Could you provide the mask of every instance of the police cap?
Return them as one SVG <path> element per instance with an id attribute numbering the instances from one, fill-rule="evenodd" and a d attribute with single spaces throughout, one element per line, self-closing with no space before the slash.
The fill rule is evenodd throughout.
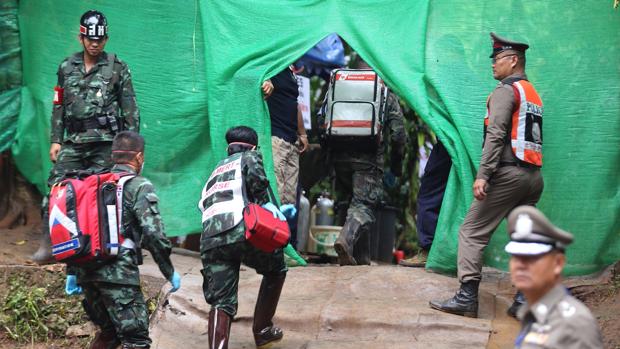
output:
<path id="1" fill-rule="evenodd" d="M 557 250 L 564 251 L 565 247 L 573 241 L 573 235 L 555 226 L 547 219 L 543 213 L 533 206 L 519 206 L 509 214 L 507 228 L 509 236 L 511 241 L 505 247 L 506 252 L 515 255 L 537 255 L 544 254 L 553 250 Z"/>
<path id="2" fill-rule="evenodd" d="M 495 33 L 491 31 L 490 35 L 492 39 L 493 46 L 493 50 L 490 56 L 492 58 L 499 53 L 506 50 L 510 50 L 517 51 L 525 53 L 525 51 L 529 48 L 529 44 L 518 42 L 501 37 Z"/>

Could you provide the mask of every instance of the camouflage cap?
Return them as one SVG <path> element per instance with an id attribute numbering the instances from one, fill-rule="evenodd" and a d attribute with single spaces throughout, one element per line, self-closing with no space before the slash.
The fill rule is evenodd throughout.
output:
<path id="1" fill-rule="evenodd" d="M 517 51 L 525 53 L 525 51 L 529 48 L 529 44 L 518 42 L 501 37 L 492 31 L 490 34 L 492 41 L 493 50 L 490 56 L 492 58 L 499 53 L 506 50 L 510 50 Z"/>
<path id="2" fill-rule="evenodd" d="M 506 252 L 516 255 L 538 255 L 547 253 L 554 249 L 563 251 L 567 245 L 573 241 L 573 235 L 555 226 L 547 219 L 543 213 L 533 206 L 519 206 L 509 214 L 507 228 L 509 236 L 511 241 L 505 247 Z"/>

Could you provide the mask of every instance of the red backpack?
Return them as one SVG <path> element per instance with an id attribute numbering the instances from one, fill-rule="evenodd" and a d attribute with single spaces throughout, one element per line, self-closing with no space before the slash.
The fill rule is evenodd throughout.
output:
<path id="1" fill-rule="evenodd" d="M 83 265 L 95 261 L 100 261 L 114 258 L 118 253 L 124 238 L 121 232 L 122 226 L 122 199 L 124 183 L 136 176 L 129 174 L 105 173 L 103 174 L 91 175 L 82 179 L 65 179 L 52 187 L 49 199 L 49 230 L 52 246 L 52 254 L 57 261 L 77 265 Z"/>

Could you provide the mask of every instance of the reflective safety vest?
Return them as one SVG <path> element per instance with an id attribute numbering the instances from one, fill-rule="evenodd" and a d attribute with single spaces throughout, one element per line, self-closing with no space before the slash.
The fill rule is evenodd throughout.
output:
<path id="1" fill-rule="evenodd" d="M 510 130 L 506 138 L 506 143 L 511 145 L 512 152 L 518 160 L 533 165 L 540 167 L 542 166 L 542 144 L 543 140 L 542 127 L 543 104 L 541 99 L 531 83 L 523 79 L 509 82 L 513 89 L 515 100 L 515 107 L 512 114 Z M 487 111 L 484 121 L 484 134 L 486 139 L 486 133 L 489 122 L 489 105 L 490 95 L 487 99 Z"/>
<path id="2" fill-rule="evenodd" d="M 198 203 L 198 207 L 202 212 L 202 218 L 203 232 L 208 237 L 213 236 L 226 231 L 238 225 L 243 218 L 243 210 L 245 206 L 245 202 L 243 192 L 243 180 L 241 170 L 242 153 L 236 153 L 219 162 L 217 166 L 208 179 L 203 189 L 201 198 Z"/>

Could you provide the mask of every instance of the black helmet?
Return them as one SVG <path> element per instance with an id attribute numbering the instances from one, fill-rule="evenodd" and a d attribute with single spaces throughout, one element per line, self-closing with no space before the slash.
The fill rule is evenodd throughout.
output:
<path id="1" fill-rule="evenodd" d="M 105 17 L 101 12 L 94 10 L 89 10 L 82 15 L 80 21 L 80 34 L 84 37 L 95 40 L 99 40 L 107 37 L 108 28 L 107 27 L 107 21 Z"/>

